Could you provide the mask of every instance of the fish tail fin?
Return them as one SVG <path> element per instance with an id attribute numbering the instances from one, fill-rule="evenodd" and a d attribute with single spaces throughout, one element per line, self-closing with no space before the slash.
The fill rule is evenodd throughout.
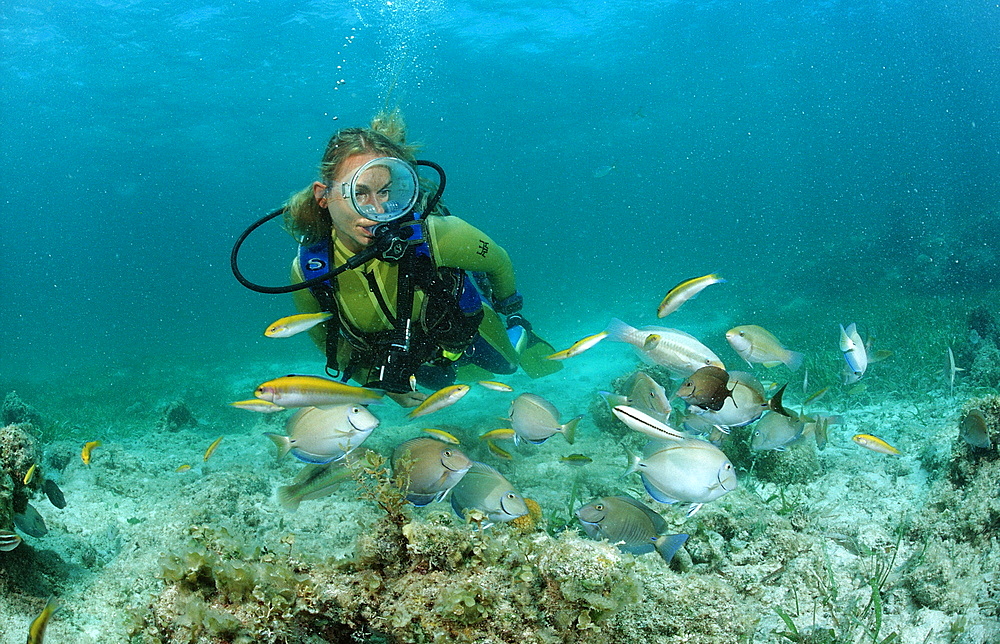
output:
<path id="1" fill-rule="evenodd" d="M 277 446 L 277 451 L 276 460 L 279 460 L 285 456 L 291 449 L 291 442 L 288 436 L 267 432 L 263 434 L 272 441 Z"/>
<path id="2" fill-rule="evenodd" d="M 802 366 L 804 359 L 804 357 L 802 353 L 794 351 L 788 351 L 786 359 L 784 361 L 785 365 L 793 372 L 797 371 Z"/>
<path id="3" fill-rule="evenodd" d="M 628 337 L 631 332 L 635 331 L 635 329 L 618 318 L 612 318 L 608 324 L 604 331 L 607 335 L 607 339 L 619 342 L 627 342 L 626 338 Z"/>
<path id="4" fill-rule="evenodd" d="M 664 560 L 665 562 L 669 563 L 677 552 L 685 543 L 689 535 L 681 533 L 673 535 L 662 535 L 654 539 L 654 546 L 656 550 Z"/>
<path id="5" fill-rule="evenodd" d="M 579 422 L 583 419 L 583 414 L 574 418 L 562 425 L 562 431 L 568 443 L 572 445 L 575 439 L 575 432 Z"/>
<path id="6" fill-rule="evenodd" d="M 781 387 L 768 402 L 767 407 L 771 410 L 790 418 L 794 418 L 793 414 L 789 412 L 783 407 L 782 400 L 784 392 L 787 386 L 787 383 Z"/>
<path id="7" fill-rule="evenodd" d="M 633 453 L 624 445 L 623 448 L 629 461 L 626 471 L 622 474 L 620 478 L 624 478 L 630 474 L 639 471 L 639 467 L 640 457 Z"/>
<path id="8" fill-rule="evenodd" d="M 299 506 L 302 498 L 295 494 L 294 486 L 280 486 L 277 491 L 277 499 L 282 508 L 289 511 L 295 511 Z"/>

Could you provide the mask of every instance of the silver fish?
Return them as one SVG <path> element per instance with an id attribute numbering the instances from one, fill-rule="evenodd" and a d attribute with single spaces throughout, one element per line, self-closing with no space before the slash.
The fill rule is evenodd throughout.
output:
<path id="1" fill-rule="evenodd" d="M 964 441 L 973 446 L 982 449 L 988 449 L 992 446 L 985 415 L 978 409 L 971 409 L 963 418 L 960 423 L 960 428 L 959 435 Z"/>
<path id="2" fill-rule="evenodd" d="M 621 550 L 635 554 L 643 554 L 656 550 L 667 563 L 688 538 L 687 534 L 665 534 L 667 526 L 663 518 L 644 504 L 628 496 L 614 496 L 601 498 L 577 510 L 576 515 L 583 525 L 585 531 L 590 538 L 599 540 L 604 539 L 618 546 Z"/>
<path id="3" fill-rule="evenodd" d="M 308 463 L 323 464 L 338 460 L 361 445 L 379 424 L 379 420 L 366 408 L 360 405 L 338 405 L 325 408 L 307 407 L 300 410 L 287 421 L 285 435 L 270 433 L 263 434 L 277 445 L 279 459 L 289 452 L 298 459 Z"/>
<path id="4" fill-rule="evenodd" d="M 721 408 L 715 411 L 694 405 L 689 405 L 689 410 L 698 415 L 711 424 L 726 427 L 737 427 L 746 425 L 759 419 L 766 410 L 770 409 L 788 415 L 782 406 L 783 386 L 769 401 L 766 397 L 763 385 L 751 374 L 739 371 L 731 371 L 729 377 L 730 397 L 726 398 Z"/>
<path id="5" fill-rule="evenodd" d="M 511 403 L 508 418 L 515 433 L 515 443 L 525 440 L 536 445 L 543 443 L 556 433 L 563 433 L 568 443 L 573 445 L 576 428 L 583 416 L 578 416 L 563 424 L 559 423 L 559 413 L 553 404 L 540 396 L 529 393 L 524 393 L 515 398 Z"/>
<path id="6" fill-rule="evenodd" d="M 630 465 L 626 473 L 639 472 L 644 485 L 651 497 L 662 503 L 674 503 L 678 502 L 695 504 L 688 513 L 688 517 L 705 503 L 716 499 L 738 487 L 734 466 L 722 451 L 708 442 L 697 439 L 685 439 L 681 441 L 648 441 L 641 458 L 628 452 Z"/>
<path id="7" fill-rule="evenodd" d="M 633 346 L 637 354 L 644 362 L 664 366 L 676 377 L 687 377 L 703 366 L 710 365 L 725 369 L 724 365 L 717 355 L 693 336 L 680 330 L 654 326 L 649 326 L 637 329 L 614 317 L 606 329 L 609 340 L 627 343 Z"/>
<path id="8" fill-rule="evenodd" d="M 773 412 L 768 412 L 754 426 L 751 441 L 751 449 L 755 451 L 762 451 L 771 450 L 784 451 L 788 445 L 802 438 L 807 424 L 807 418 L 799 416 L 792 418 Z"/>
<path id="9" fill-rule="evenodd" d="M 672 408 L 664 387 L 655 380 L 645 371 L 638 371 L 632 375 L 627 384 L 628 400 L 627 405 L 645 412 L 662 422 L 667 422 L 672 411 Z"/>
<path id="10" fill-rule="evenodd" d="M 523 498 L 503 475 L 490 466 L 474 461 L 469 470 L 457 485 L 452 489 L 451 502 L 452 506 L 457 515 L 464 518 L 467 510 L 477 510 L 485 514 L 491 522 L 508 522 L 529 512 Z"/>
<path id="11" fill-rule="evenodd" d="M 863 376 L 868 365 L 867 347 L 857 331 L 855 323 L 851 323 L 848 327 L 840 326 L 841 335 L 840 342 L 840 347 L 845 359 L 846 365 L 844 376 L 845 384 L 852 384 Z"/>
<path id="12" fill-rule="evenodd" d="M 394 472 L 398 471 L 404 458 L 409 462 L 409 478 L 406 499 L 414 505 L 420 507 L 442 499 L 468 472 L 473 462 L 460 450 L 454 446 L 429 437 L 418 437 L 407 441 L 397 446 L 392 455 L 392 467 Z"/>

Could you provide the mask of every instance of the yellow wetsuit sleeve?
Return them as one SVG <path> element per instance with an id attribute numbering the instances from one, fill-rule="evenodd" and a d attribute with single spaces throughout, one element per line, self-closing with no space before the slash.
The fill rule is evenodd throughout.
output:
<path id="1" fill-rule="evenodd" d="M 432 252 L 437 265 L 465 270 L 485 272 L 488 276 L 493 289 L 494 300 L 500 301 L 514 294 L 516 290 L 515 275 L 513 265 L 506 251 L 483 232 L 458 217 L 452 216 L 429 216 L 426 221 Z"/>

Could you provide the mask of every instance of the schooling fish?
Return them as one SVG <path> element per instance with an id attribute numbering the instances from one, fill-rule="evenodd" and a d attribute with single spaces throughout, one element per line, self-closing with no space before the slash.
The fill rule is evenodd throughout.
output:
<path id="1" fill-rule="evenodd" d="M 323 409 L 312 407 L 304 408 L 291 417 L 286 424 L 286 435 L 267 433 L 263 434 L 277 445 L 279 459 L 290 452 L 298 459 L 308 463 L 321 464 L 339 460 L 362 444 L 379 424 L 379 420 L 362 405 L 338 405 Z"/>
<path id="2" fill-rule="evenodd" d="M 369 404 L 380 403 L 384 395 L 383 391 L 354 386 L 319 376 L 303 375 L 288 375 L 261 384 L 255 391 L 256 397 L 286 408 L 317 407 L 336 405 Z"/>
<path id="3" fill-rule="evenodd" d="M 768 412 L 754 425 L 751 440 L 751 450 L 756 451 L 765 451 L 769 450 L 784 451 L 788 445 L 802 438 L 807 424 L 807 418 L 800 416 L 790 417 L 772 412 Z"/>
<path id="4" fill-rule="evenodd" d="M 220 436 L 208 446 L 203 456 L 203 461 L 206 462 L 216 450 L 220 444 L 223 439 L 223 436 Z"/>
<path id="5" fill-rule="evenodd" d="M 645 488 L 652 498 L 662 503 L 689 503 L 694 505 L 688 512 L 688 517 L 703 505 L 737 488 L 737 480 L 734 466 L 722 451 L 706 441 L 688 438 L 680 441 L 649 441 L 643 451 L 642 457 L 632 454 L 626 449 L 630 462 L 626 475 L 635 472 L 639 473 Z"/>
<path id="6" fill-rule="evenodd" d="M 440 429 L 432 428 L 424 428 L 423 431 L 443 442 L 455 445 L 460 444 L 460 440 L 449 432 Z"/>
<path id="7" fill-rule="evenodd" d="M 352 478 L 351 468 L 367 459 L 372 450 L 365 449 L 354 451 L 339 461 L 323 464 L 307 464 L 294 479 L 291 484 L 279 487 L 277 491 L 277 498 L 280 505 L 286 510 L 295 511 L 303 501 L 321 498 L 332 494 L 344 481 Z"/>
<path id="8" fill-rule="evenodd" d="M 580 354 L 596 345 L 609 334 L 605 331 L 586 337 L 576 342 L 567 349 L 553 353 L 545 358 L 549 360 L 563 360 Z"/>
<path id="9" fill-rule="evenodd" d="M 688 403 L 713 411 L 719 411 L 727 399 L 732 397 L 734 391 L 728 386 L 730 375 L 723 369 L 709 365 L 699 369 L 685 380 L 677 391 L 676 395 Z"/>
<path id="10" fill-rule="evenodd" d="M 268 401 L 254 398 L 253 399 L 228 403 L 233 407 L 259 413 L 274 413 L 280 411 L 284 411 L 286 408 Z"/>
<path id="11" fill-rule="evenodd" d="M 576 428 L 583 416 L 578 416 L 563 424 L 559 423 L 559 413 L 555 406 L 547 400 L 537 395 L 529 393 L 524 393 L 515 398 L 511 404 L 508 417 L 515 434 L 515 445 L 522 439 L 537 445 L 543 443 L 554 434 L 562 433 L 569 444 L 573 444 Z"/>
<path id="12" fill-rule="evenodd" d="M 461 384 L 455 384 L 440 389 L 421 402 L 418 406 L 408 413 L 407 417 L 411 419 L 429 414 L 454 404 L 468 393 L 470 389 L 469 385 Z"/>
<path id="13" fill-rule="evenodd" d="M 484 380 L 482 381 L 477 381 L 479 385 L 485 388 L 493 391 L 504 392 L 510 392 L 514 389 L 509 385 L 500 382 L 494 381 L 488 381 Z"/>
<path id="14" fill-rule="evenodd" d="M 397 446 L 392 455 L 392 467 L 394 472 L 399 472 L 404 460 L 408 462 L 408 484 L 406 496 L 407 500 L 414 505 L 420 507 L 442 499 L 468 472 L 473 462 L 461 450 L 429 437 L 418 437 L 407 441 Z"/>
<path id="15" fill-rule="evenodd" d="M 704 276 L 685 280 L 670 289 L 658 307 L 657 314 L 659 318 L 663 318 L 675 311 L 685 302 L 696 297 L 701 291 L 711 285 L 727 282 L 717 274 L 710 274 Z"/>
<path id="16" fill-rule="evenodd" d="M 454 512 L 463 519 L 469 510 L 477 510 L 485 514 L 491 522 L 507 522 L 524 515 L 528 514 L 528 508 L 523 498 L 503 475 L 493 468 L 480 462 L 473 462 L 470 468 L 458 483 L 452 490 L 451 501 Z"/>
<path id="17" fill-rule="evenodd" d="M 317 313 L 307 313 L 294 315 L 281 318 L 268 326 L 264 333 L 265 336 L 275 338 L 283 338 L 292 336 L 308 330 L 325 321 L 332 317 L 332 313 L 326 312 L 319 312 Z"/>
<path id="18" fill-rule="evenodd" d="M 688 538 L 686 534 L 666 534 L 667 525 L 662 517 L 644 504 L 628 496 L 613 496 L 599 499 L 577 510 L 576 515 L 583 525 L 585 531 L 590 538 L 598 540 L 606 540 L 623 550 L 635 554 L 643 554 L 656 550 L 668 564 L 675 554 Z"/>
<path id="19" fill-rule="evenodd" d="M 802 365 L 803 355 L 797 352 L 788 350 L 781 344 L 775 336 L 765 329 L 757 325 L 744 325 L 731 328 L 726 334 L 726 339 L 734 350 L 750 364 L 760 363 L 767 367 L 772 367 L 782 363 L 786 365 L 791 371 L 795 371 Z"/>
<path id="20" fill-rule="evenodd" d="M 608 340 L 631 344 L 642 361 L 651 364 L 657 364 L 665 367 L 676 377 L 687 377 L 703 366 L 712 365 L 724 369 L 725 365 L 721 361 L 711 350 L 691 335 L 676 329 L 652 326 L 637 329 L 614 317 L 606 329 Z"/>
<path id="21" fill-rule="evenodd" d="M 42 644 L 44 637 L 45 630 L 50 619 L 59 606 L 58 602 L 54 597 L 50 597 L 43 608 L 39 615 L 31 622 L 27 639 L 27 644 Z"/>
<path id="22" fill-rule="evenodd" d="M 852 440 L 859 445 L 866 448 L 879 453 L 891 455 L 899 455 L 901 452 L 887 443 L 883 440 L 875 436 L 867 434 L 859 434 L 852 437 Z"/>

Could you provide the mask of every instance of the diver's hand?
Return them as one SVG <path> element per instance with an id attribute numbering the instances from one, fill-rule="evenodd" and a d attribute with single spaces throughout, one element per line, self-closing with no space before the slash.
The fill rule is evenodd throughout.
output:
<path id="1" fill-rule="evenodd" d="M 427 398 L 427 394 L 417 391 L 409 391 L 411 392 L 400 393 L 386 392 L 386 395 L 404 408 L 411 408 L 416 407 Z"/>

